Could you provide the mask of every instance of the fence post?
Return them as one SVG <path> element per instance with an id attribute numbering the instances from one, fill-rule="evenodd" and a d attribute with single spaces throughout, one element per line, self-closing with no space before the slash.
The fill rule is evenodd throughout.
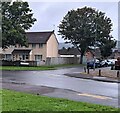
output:
<path id="1" fill-rule="evenodd" d="M 114 68 L 114 65 L 111 65 L 111 70 L 115 69 Z"/>
<path id="2" fill-rule="evenodd" d="M 84 67 L 84 71 L 86 74 L 86 67 Z"/>
<path id="3" fill-rule="evenodd" d="M 89 74 L 89 68 L 87 68 L 87 74 Z"/>
<path id="4" fill-rule="evenodd" d="M 99 69 L 99 76 L 101 76 L 101 69 Z"/>
<path id="5" fill-rule="evenodd" d="M 117 78 L 119 78 L 119 71 L 117 71 Z"/>

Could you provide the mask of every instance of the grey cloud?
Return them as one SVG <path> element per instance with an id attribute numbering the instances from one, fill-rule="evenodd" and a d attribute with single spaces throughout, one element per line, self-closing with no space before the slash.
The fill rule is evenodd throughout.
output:
<path id="1" fill-rule="evenodd" d="M 114 37 L 118 38 L 117 37 L 117 32 L 115 31 L 116 29 L 116 27 L 118 23 L 117 16 L 118 14 L 116 10 L 117 9 L 116 6 L 117 8 L 117 3 L 113 2 L 114 3 L 108 2 L 99 2 L 101 3 L 93 2 L 49 2 L 51 3 L 47 2 L 31 2 L 29 3 L 32 10 L 33 10 L 34 16 L 35 17 L 37 18 L 37 22 L 35 24 L 31 29 L 31 31 L 39 31 L 48 30 L 52 30 L 54 29 L 53 25 L 55 25 L 56 30 L 56 34 L 58 34 L 57 30 L 58 30 L 57 26 L 58 26 L 60 22 L 67 13 L 69 10 L 74 9 L 81 8 L 85 6 L 92 7 L 97 9 L 101 11 L 106 13 L 106 16 L 110 17 L 112 20 L 114 26 L 113 27 L 113 31 L 114 29 L 113 33 Z M 60 36 L 58 36 L 60 40 Z"/>

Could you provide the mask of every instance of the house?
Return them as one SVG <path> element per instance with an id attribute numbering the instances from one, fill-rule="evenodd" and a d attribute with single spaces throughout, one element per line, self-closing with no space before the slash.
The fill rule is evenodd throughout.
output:
<path id="1" fill-rule="evenodd" d="M 66 49 L 74 47 L 74 45 L 70 43 L 60 42 L 62 43 L 59 43 L 58 49 L 61 50 L 62 48 L 66 48 Z"/>
<path id="2" fill-rule="evenodd" d="M 25 61 L 44 61 L 45 63 L 46 59 L 46 58 L 51 57 L 58 57 L 58 42 L 55 34 L 54 31 L 49 31 L 45 32 L 26 32 L 26 35 L 28 43 L 28 47 L 22 47 L 21 45 L 17 44 L 15 45 L 17 46 L 11 46 L 8 48 L 4 50 L 3 49 L 4 60 L 10 60 L 14 61 L 18 60 Z"/>
<path id="3" fill-rule="evenodd" d="M 59 57 L 80 57 L 81 55 L 80 51 L 76 48 L 72 48 L 74 47 L 70 48 L 70 47 L 66 49 L 66 48 L 63 47 L 63 48 L 58 51 L 59 55 Z"/>
<path id="4" fill-rule="evenodd" d="M 107 58 L 114 59 L 118 59 L 116 58 L 120 57 L 120 48 L 113 48 L 112 50 L 112 54 Z"/>
<path id="5" fill-rule="evenodd" d="M 101 57 L 101 53 L 99 48 L 94 49 L 90 49 L 90 47 L 85 53 L 85 55 L 87 60 L 91 60 L 95 58 L 100 59 Z"/>
<path id="6" fill-rule="evenodd" d="M 114 48 L 111 56 L 112 58 L 117 59 L 119 56 L 120 58 L 120 41 L 118 39 L 116 46 L 116 48 Z"/>

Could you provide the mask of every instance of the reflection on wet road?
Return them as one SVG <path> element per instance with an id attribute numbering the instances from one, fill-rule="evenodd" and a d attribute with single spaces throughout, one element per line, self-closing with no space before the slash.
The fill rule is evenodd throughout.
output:
<path id="1" fill-rule="evenodd" d="M 47 71 L 3 71 L 3 81 L 10 82 L 18 82 L 25 83 L 33 85 L 39 85 L 53 87 L 58 88 L 67 89 L 79 92 L 102 95 L 114 98 L 117 98 L 118 96 L 118 84 L 116 83 L 110 83 L 95 81 L 91 80 L 87 80 L 83 79 L 70 77 L 64 76 L 65 73 L 69 73 L 80 72 L 82 71 L 82 68 L 68 68 L 64 69 L 55 70 Z"/>

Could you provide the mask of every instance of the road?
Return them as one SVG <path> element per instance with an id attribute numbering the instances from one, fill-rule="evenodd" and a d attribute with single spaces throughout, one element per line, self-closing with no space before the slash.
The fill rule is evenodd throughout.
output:
<path id="1" fill-rule="evenodd" d="M 6 83 L 9 82 L 23 83 L 38 86 L 45 86 L 55 88 L 64 89 L 60 91 L 57 91 L 59 90 L 53 92 L 44 94 L 45 95 L 55 97 L 59 97 L 66 98 L 79 101 L 91 102 L 93 103 L 107 105 L 118 107 L 118 84 L 116 83 L 110 83 L 97 81 L 84 79 L 69 77 L 63 75 L 66 73 L 78 73 L 82 71 L 82 68 L 67 68 L 65 69 L 54 70 L 48 71 L 3 71 L 2 75 L 3 83 L 6 82 Z M 65 90 L 69 92 L 65 94 Z M 71 90 L 71 94 L 70 92 Z"/>

